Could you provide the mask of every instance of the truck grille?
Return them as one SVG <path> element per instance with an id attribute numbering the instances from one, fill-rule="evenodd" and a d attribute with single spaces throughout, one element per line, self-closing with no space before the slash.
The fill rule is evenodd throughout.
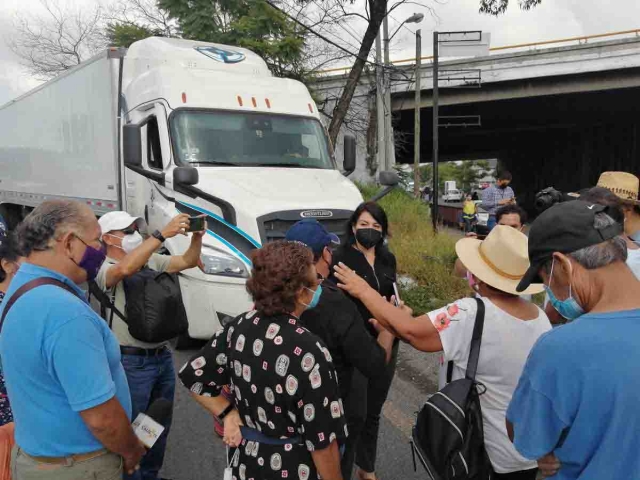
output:
<path id="1" fill-rule="evenodd" d="M 304 218 L 314 218 L 320 222 L 328 231 L 339 236 L 342 243 L 346 238 L 348 222 L 353 211 L 345 210 L 316 210 L 313 212 L 318 212 L 331 213 L 331 216 L 303 216 L 304 210 L 276 212 L 259 218 L 258 221 L 262 243 L 265 244 L 270 242 L 284 239 L 288 229 L 296 223 Z"/>

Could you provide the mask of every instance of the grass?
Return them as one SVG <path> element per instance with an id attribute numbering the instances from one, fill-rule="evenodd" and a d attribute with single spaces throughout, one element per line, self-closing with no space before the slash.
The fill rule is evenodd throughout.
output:
<path id="1" fill-rule="evenodd" d="M 456 258 L 455 249 L 455 240 L 447 233 L 433 234 L 429 211 L 426 205 L 402 190 L 396 189 L 379 202 L 389 216 L 391 237 L 389 241 L 390 248 L 396 256 L 398 264 L 398 273 L 410 276 L 417 285 L 401 288 L 402 299 L 413 309 L 415 314 L 422 314 L 445 305 L 470 293 L 466 281 L 452 276 L 453 266 Z M 357 184 L 366 200 L 378 192 L 379 187 L 367 184 Z"/>

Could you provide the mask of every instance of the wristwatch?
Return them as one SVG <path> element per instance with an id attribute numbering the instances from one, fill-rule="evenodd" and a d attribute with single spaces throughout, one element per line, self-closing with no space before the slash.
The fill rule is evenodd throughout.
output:
<path id="1" fill-rule="evenodd" d="M 165 238 L 159 230 L 155 230 L 151 235 L 153 237 L 157 239 L 162 243 L 164 243 L 166 239 Z"/>

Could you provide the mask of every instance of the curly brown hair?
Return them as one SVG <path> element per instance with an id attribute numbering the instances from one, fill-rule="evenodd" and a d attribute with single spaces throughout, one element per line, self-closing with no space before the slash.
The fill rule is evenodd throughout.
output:
<path id="1" fill-rule="evenodd" d="M 251 278 L 246 283 L 247 292 L 252 296 L 256 310 L 267 316 L 294 312 L 296 305 L 296 297 L 301 288 L 313 286 L 310 279 L 309 269 L 313 264 L 313 256 L 311 250 L 300 242 L 278 241 L 266 245 L 260 249 L 253 251 L 251 258 L 253 265 Z"/>

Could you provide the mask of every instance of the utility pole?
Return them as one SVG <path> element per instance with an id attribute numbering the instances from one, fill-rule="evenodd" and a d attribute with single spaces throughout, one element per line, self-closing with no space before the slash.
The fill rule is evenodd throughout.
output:
<path id="1" fill-rule="evenodd" d="M 433 163 L 433 181 L 432 204 L 432 221 L 434 232 L 437 232 L 438 210 L 439 191 L 438 190 L 438 178 L 439 130 L 438 75 L 439 34 L 436 30 L 433 34 L 433 95 L 432 99 L 433 111 L 433 153 L 432 157 Z"/>
<path id="2" fill-rule="evenodd" d="M 421 31 L 419 28 L 416 32 L 416 57 L 415 80 L 415 114 L 414 137 L 414 194 L 416 198 L 420 198 L 420 146 L 421 124 L 421 74 L 420 70 L 421 64 Z"/>
<path id="3" fill-rule="evenodd" d="M 385 171 L 386 169 L 385 123 L 384 90 L 385 92 L 384 81 L 384 70 L 382 66 L 382 44 L 381 35 L 380 31 L 376 39 L 376 99 L 377 121 L 377 153 L 378 171 Z"/>
<path id="4" fill-rule="evenodd" d="M 384 62 L 385 67 L 384 72 L 384 112 L 385 120 L 384 124 L 385 144 L 385 170 L 391 169 L 394 163 L 393 150 L 393 135 L 391 109 L 391 96 L 390 89 L 391 85 L 390 78 L 390 53 L 389 49 L 390 43 L 388 24 L 388 15 L 384 17 L 383 24 Z"/>

